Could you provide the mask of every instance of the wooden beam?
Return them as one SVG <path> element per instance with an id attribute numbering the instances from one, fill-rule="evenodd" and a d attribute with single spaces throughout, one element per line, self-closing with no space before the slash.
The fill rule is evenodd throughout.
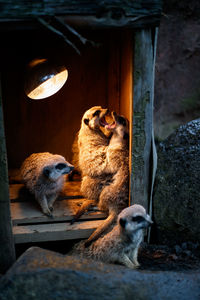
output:
<path id="1" fill-rule="evenodd" d="M 66 240 L 79 239 L 88 238 L 97 227 L 100 226 L 103 220 L 98 220 L 96 221 L 91 221 L 77 222 L 72 225 L 69 223 L 61 223 L 33 225 L 19 226 L 14 226 L 13 231 L 15 242 L 16 244 L 21 243 L 39 242 L 50 241 Z"/>
<path id="2" fill-rule="evenodd" d="M 12 233 L 12 229 L 10 211 L 9 188 L 8 181 L 7 158 L 6 149 L 6 145 L 4 129 L 3 114 L 2 102 L 1 85 L 0 88 L 0 273 L 4 272 L 14 263 L 15 259 L 15 253 L 14 242 Z"/>
<path id="3" fill-rule="evenodd" d="M 132 152 L 131 161 L 131 192 L 130 190 L 131 198 L 131 203 L 137 203 L 143 205 L 149 211 L 149 203 L 151 183 L 151 170 L 150 166 L 152 141 L 153 119 L 154 73 L 154 57 L 155 49 L 153 48 L 155 35 L 154 30 L 148 29 L 137 31 L 135 33 L 134 60 L 134 81 L 133 104 L 132 108 L 133 112 L 132 120 L 133 124 L 131 146 Z"/>
<path id="4" fill-rule="evenodd" d="M 50 218 L 42 213 L 40 208 L 38 204 L 34 201 L 22 202 L 17 202 L 11 203 L 11 213 L 13 225 L 25 224 L 48 223 L 52 223 L 64 221 L 68 221 L 72 220 L 75 213 L 78 208 L 84 199 L 80 200 L 72 199 L 67 199 L 69 200 L 55 201 L 54 207 L 53 218 Z M 89 211 L 79 218 L 82 220 L 94 219 L 99 219 L 106 218 L 106 214 L 100 211 Z"/>
<path id="5" fill-rule="evenodd" d="M 35 18 L 42 16 L 70 16 L 70 22 L 82 25 L 100 27 L 104 26 L 113 27 L 127 27 L 138 28 L 149 25 L 154 26 L 158 25 L 161 13 L 162 1 L 160 0 L 135 0 L 133 1 L 121 0 L 56 0 L 58 1 L 50 0 L 46 1 L 42 0 L 39 1 L 9 0 L 0 3 L 1 13 L 0 19 L 10 18 L 10 20 L 14 18 L 22 19 Z"/>

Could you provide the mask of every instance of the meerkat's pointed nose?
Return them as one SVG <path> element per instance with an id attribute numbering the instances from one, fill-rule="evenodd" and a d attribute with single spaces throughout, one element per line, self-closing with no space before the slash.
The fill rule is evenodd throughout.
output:
<path id="1" fill-rule="evenodd" d="M 149 215 L 147 213 L 146 220 L 150 225 L 154 223 Z"/>
<path id="2" fill-rule="evenodd" d="M 69 168 L 70 168 L 70 172 L 74 170 L 74 166 L 71 165 Z"/>

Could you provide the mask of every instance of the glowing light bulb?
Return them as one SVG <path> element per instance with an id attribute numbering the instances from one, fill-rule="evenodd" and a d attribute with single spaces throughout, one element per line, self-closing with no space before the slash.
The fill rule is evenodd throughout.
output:
<path id="1" fill-rule="evenodd" d="M 40 59 L 35 59 L 31 61 L 28 65 L 25 84 L 25 92 L 28 97 L 35 100 L 43 99 L 53 95 L 59 91 L 63 86 L 67 80 L 68 76 L 68 72 L 66 68 L 62 65 L 58 65 L 55 61 L 50 60 L 50 61 L 45 58 L 38 58 Z"/>
<path id="2" fill-rule="evenodd" d="M 55 75 L 51 75 L 49 79 L 48 79 L 42 83 L 36 88 L 27 95 L 29 98 L 34 99 L 43 99 L 48 97 L 56 93 L 62 88 L 66 81 L 68 77 L 68 72 L 65 68 L 65 70 Z"/>

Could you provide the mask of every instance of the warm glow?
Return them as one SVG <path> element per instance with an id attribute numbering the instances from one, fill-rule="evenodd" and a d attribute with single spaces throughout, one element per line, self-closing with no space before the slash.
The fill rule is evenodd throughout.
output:
<path id="1" fill-rule="evenodd" d="M 47 80 L 41 84 L 36 88 L 28 94 L 28 97 L 32 99 L 41 99 L 46 98 L 54 94 L 60 90 L 62 88 L 66 81 L 68 77 L 68 72 L 65 68 L 65 70 L 59 73 Z"/>

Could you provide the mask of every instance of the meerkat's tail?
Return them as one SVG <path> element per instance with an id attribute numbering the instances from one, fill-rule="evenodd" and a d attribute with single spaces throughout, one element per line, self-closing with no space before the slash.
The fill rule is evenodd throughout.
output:
<path id="1" fill-rule="evenodd" d="M 72 220 L 70 221 L 71 225 L 79 219 L 90 207 L 96 205 L 96 201 L 94 200 L 87 200 L 89 199 L 85 200 L 81 206 L 77 211 Z"/>
<path id="2" fill-rule="evenodd" d="M 84 247 L 89 247 L 93 241 L 97 240 L 104 231 L 110 227 L 115 220 L 117 215 L 116 212 L 111 212 L 109 215 L 104 221 L 92 234 L 87 240 L 84 244 L 86 246 Z"/>

